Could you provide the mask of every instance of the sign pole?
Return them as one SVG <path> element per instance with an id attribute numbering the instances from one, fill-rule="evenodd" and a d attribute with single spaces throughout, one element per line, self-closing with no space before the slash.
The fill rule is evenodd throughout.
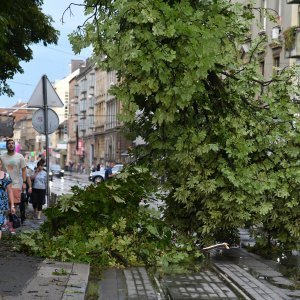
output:
<path id="1" fill-rule="evenodd" d="M 46 165 L 47 173 L 46 188 L 46 192 L 47 204 L 49 204 L 49 141 L 48 134 L 49 136 L 48 125 L 48 109 L 47 90 L 47 79 L 46 75 L 43 75 L 42 77 L 43 89 L 43 103 L 45 126 L 45 132 L 46 152 Z"/>
<path id="2" fill-rule="evenodd" d="M 43 75 L 28 102 L 28 107 L 41 108 L 33 114 L 32 121 L 33 128 L 40 133 L 45 135 L 46 143 L 46 167 L 47 171 L 46 194 L 48 207 L 50 202 L 49 195 L 50 194 L 49 187 L 49 171 L 50 167 L 49 160 L 50 156 L 49 151 L 49 134 L 53 133 L 59 126 L 59 119 L 57 115 L 50 107 L 63 107 L 64 103 L 60 99 L 55 90 L 49 81 L 46 75 Z"/>

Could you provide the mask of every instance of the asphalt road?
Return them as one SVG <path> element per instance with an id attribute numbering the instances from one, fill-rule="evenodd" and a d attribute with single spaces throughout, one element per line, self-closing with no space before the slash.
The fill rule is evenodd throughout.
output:
<path id="1" fill-rule="evenodd" d="M 52 182 L 50 182 L 50 192 L 54 193 L 58 195 L 70 193 L 71 191 L 71 187 L 75 185 L 82 187 L 83 187 L 92 183 L 88 181 L 88 175 L 86 174 L 79 174 L 75 173 L 69 174 L 71 173 L 66 173 L 64 177 L 60 178 L 54 177 Z"/>
<path id="2" fill-rule="evenodd" d="M 32 278 L 36 274 L 42 260 L 43 259 L 38 258 L 28 257 L 24 254 L 15 252 L 12 245 L 7 241 L 3 239 L 0 246 L 0 268 L 1 272 L 0 283 L 0 295 L 8 295 L 12 296 L 17 295 L 22 291 L 28 280 L 28 278 Z"/>

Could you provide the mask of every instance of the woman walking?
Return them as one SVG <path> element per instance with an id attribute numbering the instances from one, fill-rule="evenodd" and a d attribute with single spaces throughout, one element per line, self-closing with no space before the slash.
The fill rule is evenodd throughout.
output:
<path id="1" fill-rule="evenodd" d="M 37 166 L 34 174 L 30 177 L 33 182 L 33 187 L 31 197 L 32 205 L 35 212 L 35 218 L 36 216 L 39 221 L 41 219 L 42 207 L 45 203 L 46 188 L 47 174 L 45 170 L 43 169 L 45 162 L 42 158 L 37 164 Z"/>
<path id="2" fill-rule="evenodd" d="M 2 236 L 2 232 L 1 228 L 4 224 L 6 220 L 6 214 L 9 208 L 8 201 L 10 205 L 10 210 L 13 215 L 15 212 L 14 200 L 13 196 L 12 185 L 12 181 L 9 176 L 8 174 L 3 171 L 2 170 L 2 161 L 0 158 L 0 240 Z"/>

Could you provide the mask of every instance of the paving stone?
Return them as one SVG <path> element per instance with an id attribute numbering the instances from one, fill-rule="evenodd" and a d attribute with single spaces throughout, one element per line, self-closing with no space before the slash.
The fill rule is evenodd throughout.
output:
<path id="1" fill-rule="evenodd" d="M 219 279 L 216 274 L 210 271 L 203 271 L 193 276 L 189 275 L 185 276 L 181 275 L 181 276 L 168 277 L 163 280 L 162 284 L 169 296 L 173 300 L 198 299 L 238 299 L 238 296 L 226 286 L 226 284 Z M 214 278 L 218 278 L 217 282 L 214 281 Z"/>
<path id="2" fill-rule="evenodd" d="M 271 289 L 241 268 L 235 264 L 225 263 L 220 263 L 216 262 L 215 264 L 219 270 L 221 270 L 225 274 L 253 299 L 259 300 L 286 299 L 290 298 L 284 295 L 280 295 L 276 292 Z M 254 289 L 253 285 L 257 286 Z"/>
<path id="3" fill-rule="evenodd" d="M 100 283 L 98 294 L 100 299 L 111 300 L 123 300 L 127 299 L 127 289 L 125 279 L 125 277 L 122 271 L 115 268 L 111 268 L 109 269 L 104 271 L 103 274 L 103 278 Z"/>
<path id="4" fill-rule="evenodd" d="M 278 285 L 282 285 L 290 287 L 294 287 L 294 283 L 290 280 L 282 276 L 276 276 L 271 278 L 271 281 Z"/>
<path id="5" fill-rule="evenodd" d="M 124 275 L 126 280 L 127 286 L 128 300 L 136 300 L 134 299 L 143 300 L 143 299 L 150 300 L 158 300 L 158 296 L 151 283 L 145 268 L 141 267 L 137 267 L 139 268 L 129 268 L 124 270 Z"/>

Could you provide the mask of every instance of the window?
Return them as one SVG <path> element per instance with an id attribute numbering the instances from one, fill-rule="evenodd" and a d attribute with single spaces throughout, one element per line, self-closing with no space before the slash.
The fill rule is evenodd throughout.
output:
<path id="1" fill-rule="evenodd" d="M 265 63 L 266 62 L 262 61 L 260 63 L 260 70 L 262 75 L 264 76 L 265 74 Z M 264 87 L 265 86 L 261 85 L 261 94 L 265 93 L 264 92 Z"/>
<path id="2" fill-rule="evenodd" d="M 77 96 L 78 98 L 79 94 L 79 86 L 77 85 L 74 86 L 74 90 L 75 96 Z"/>
<path id="3" fill-rule="evenodd" d="M 277 70 L 280 66 L 280 57 L 278 56 L 276 57 L 274 57 L 273 60 L 273 64 L 274 68 L 277 68 Z"/>
<path id="4" fill-rule="evenodd" d="M 266 62 L 262 61 L 260 63 L 260 70 L 262 75 L 264 76 L 265 74 L 265 63 Z"/>
<path id="5" fill-rule="evenodd" d="M 88 120 L 88 127 L 90 128 L 94 128 L 94 116 L 93 115 L 89 115 Z"/>
<path id="6" fill-rule="evenodd" d="M 106 125 L 106 129 L 110 129 L 115 127 L 117 123 L 117 116 L 116 105 L 116 101 L 111 101 L 107 103 L 107 112 Z"/>
<path id="7" fill-rule="evenodd" d="M 117 83 L 116 72 L 114 71 L 109 71 L 107 74 L 108 89 L 113 85 Z"/>
<path id="8" fill-rule="evenodd" d="M 89 103 L 88 101 L 89 107 L 90 108 L 94 108 L 94 103 L 95 105 L 94 101 L 95 103 L 95 99 L 94 95 L 90 95 L 88 98 Z"/>
<path id="9" fill-rule="evenodd" d="M 80 93 L 85 93 L 87 90 L 87 81 L 88 80 L 84 79 L 80 81 L 79 85 L 80 85 L 79 87 Z"/>
<path id="10" fill-rule="evenodd" d="M 81 101 L 80 99 L 79 107 L 80 105 L 80 109 L 78 110 L 82 111 L 86 111 L 86 99 L 82 99 Z"/>
<path id="11" fill-rule="evenodd" d="M 279 74 L 280 72 L 280 57 L 278 56 L 274 56 L 273 59 L 273 75 Z"/>
<path id="12" fill-rule="evenodd" d="M 89 80 L 88 84 L 89 88 L 92 87 L 96 86 L 95 85 L 95 74 L 94 73 L 90 73 L 89 76 Z"/>
<path id="13" fill-rule="evenodd" d="M 86 91 L 87 91 L 87 80 L 85 79 L 82 81 L 83 85 L 83 90 Z"/>
<path id="14" fill-rule="evenodd" d="M 79 122 L 79 130 L 82 130 L 80 131 L 85 130 L 86 130 L 86 120 L 84 119 L 80 119 Z"/>

